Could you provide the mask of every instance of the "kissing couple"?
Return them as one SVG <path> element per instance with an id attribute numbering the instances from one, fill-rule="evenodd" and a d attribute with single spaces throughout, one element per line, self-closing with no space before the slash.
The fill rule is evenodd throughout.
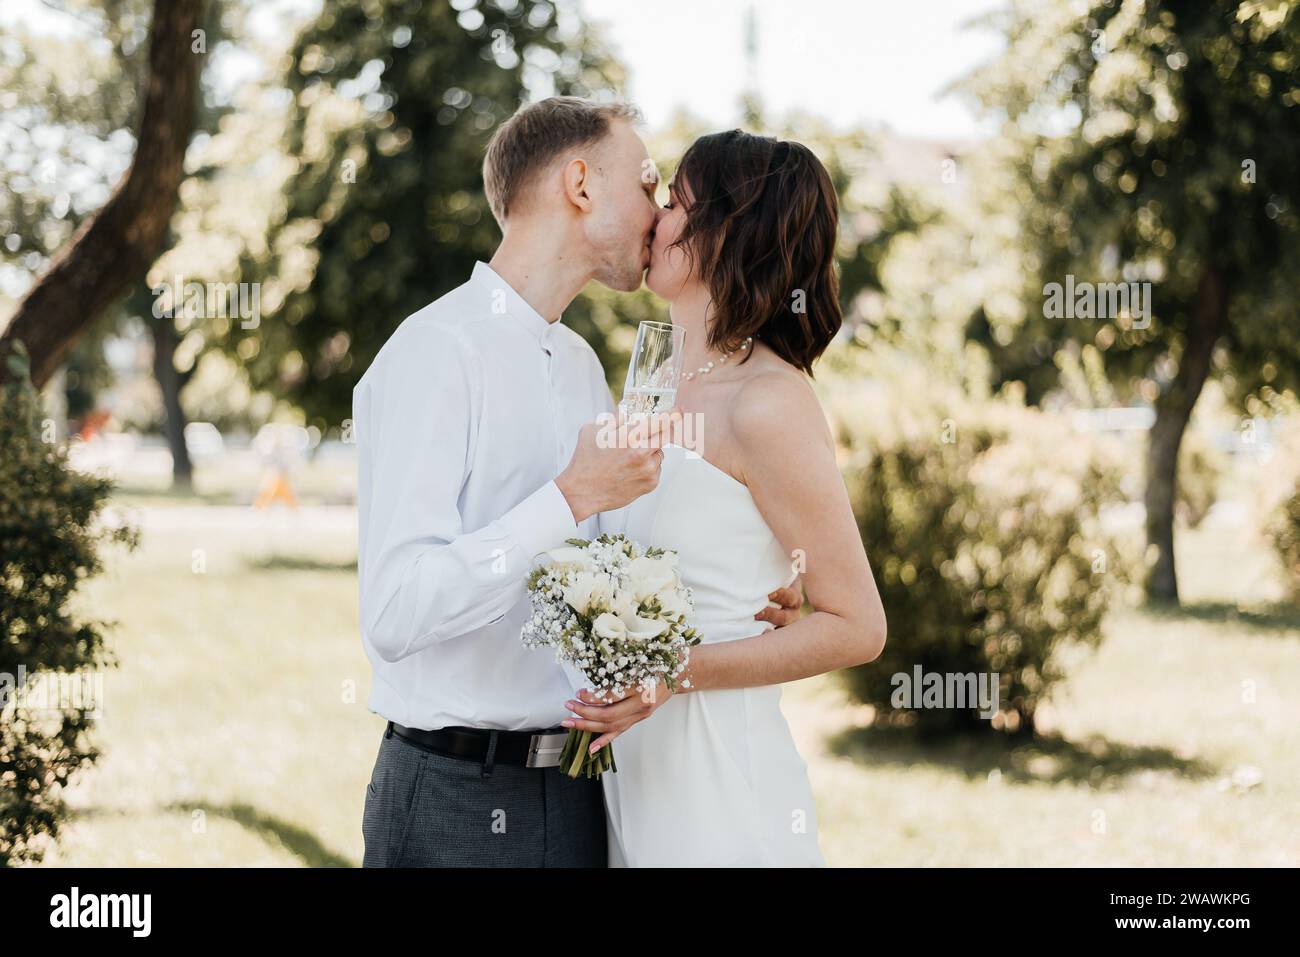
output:
<path id="1" fill-rule="evenodd" d="M 484 157 L 483 188 L 504 237 L 489 263 L 477 262 L 467 282 L 403 320 L 354 389 L 354 425 L 359 453 L 359 577 L 362 642 L 374 673 L 368 708 L 387 720 L 363 806 L 364 866 L 389 867 L 822 866 L 808 772 L 779 707 L 780 684 L 872 661 L 884 647 L 887 621 L 837 464 L 832 436 L 810 382 L 812 367 L 842 325 L 834 260 L 839 203 L 823 164 L 802 144 L 732 130 L 700 137 L 682 156 L 662 207 L 656 202 L 657 178 L 631 106 L 555 96 L 524 107 L 496 130 Z M 571 540 L 620 533 L 642 546 L 674 549 L 701 635 L 675 688 L 598 697 L 576 683 L 553 657 L 520 642 L 531 612 L 526 583 L 536 557 Z M 707 456 L 672 443 L 658 415 L 641 444 L 599 441 L 597 421 L 615 411 L 605 374 L 591 345 L 562 323 L 562 312 L 592 279 L 624 293 L 646 286 L 667 303 L 672 325 L 684 329 L 684 367 L 673 413 L 703 422 Z M 593 751 L 617 738 L 617 771 L 572 779 L 556 768 L 564 739 L 572 728 L 593 732 Z"/>

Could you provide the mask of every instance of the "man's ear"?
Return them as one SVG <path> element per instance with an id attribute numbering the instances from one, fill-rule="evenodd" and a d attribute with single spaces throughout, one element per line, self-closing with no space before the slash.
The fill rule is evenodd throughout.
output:
<path id="1" fill-rule="evenodd" d="M 563 169 L 562 181 L 565 196 L 568 201 L 583 212 L 590 212 L 592 201 L 589 192 L 591 170 L 585 160 L 575 158 L 567 163 Z"/>

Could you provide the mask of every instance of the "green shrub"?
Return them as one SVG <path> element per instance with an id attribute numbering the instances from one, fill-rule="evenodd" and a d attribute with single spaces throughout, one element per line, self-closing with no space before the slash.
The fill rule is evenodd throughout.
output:
<path id="1" fill-rule="evenodd" d="M 1300 605 L 1300 483 L 1297 483 L 1291 495 L 1284 499 L 1276 509 L 1266 530 L 1282 563 L 1285 583 L 1293 600 Z"/>
<path id="2" fill-rule="evenodd" d="M 847 484 L 888 619 L 888 641 L 879 660 L 841 672 L 852 695 L 875 708 L 877 723 L 942 733 L 977 728 L 1032 733 L 1035 710 L 1059 674 L 1051 654 L 1062 643 L 1098 644 L 1104 614 L 1115 597 L 1131 593 L 1141 552 L 1140 525 L 1117 535 L 1103 528 L 1103 509 L 1123 503 L 1121 449 L 1107 438 L 1072 434 L 1068 418 L 1026 408 L 1017 394 L 977 399 L 914 375 L 898 381 L 858 387 L 833 387 L 829 406 Z M 989 722 L 970 710 L 893 707 L 894 674 L 912 675 L 919 664 L 924 674 L 998 673 L 1000 714 Z"/>
<path id="3" fill-rule="evenodd" d="M 1266 456 L 1260 463 L 1258 486 L 1251 493 L 1262 542 L 1270 543 L 1280 562 L 1282 584 L 1288 598 L 1300 605 L 1300 429 L 1295 426 L 1300 420 L 1300 407 L 1292 400 L 1289 409 L 1284 405 L 1271 430 L 1276 436 L 1265 450 Z"/>
<path id="4" fill-rule="evenodd" d="M 1176 509 L 1179 519 L 1192 528 L 1198 527 L 1217 499 L 1217 489 L 1230 467 L 1227 455 L 1215 446 L 1203 430 L 1189 427 L 1180 446 L 1176 496 Z M 1145 454 L 1140 461 L 1143 481 L 1145 481 Z"/>
<path id="5" fill-rule="evenodd" d="M 137 535 L 129 528 L 104 528 L 98 517 L 112 486 L 110 481 L 77 473 L 68 466 L 64 450 L 41 439 L 37 397 L 28 380 L 26 358 L 20 347 L 7 359 L 11 376 L 0 397 L 0 863 L 39 862 L 49 841 L 56 838 L 64 804 L 62 792 L 74 772 L 92 762 L 98 754 L 87 738 L 94 711 L 84 706 L 64 708 L 65 698 L 36 699 L 39 685 L 55 675 L 82 680 L 83 675 L 110 666 L 102 624 L 78 620 L 68 604 L 80 582 L 100 570 L 99 548 L 114 541 L 133 547 Z M 20 675 L 26 676 L 25 687 L 19 688 Z"/>

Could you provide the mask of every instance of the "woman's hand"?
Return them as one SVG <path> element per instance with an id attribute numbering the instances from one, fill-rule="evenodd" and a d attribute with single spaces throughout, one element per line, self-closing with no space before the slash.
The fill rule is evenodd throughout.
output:
<path id="1" fill-rule="evenodd" d="M 604 700 L 585 688 L 578 693 L 578 700 L 570 699 L 565 706 L 574 713 L 575 717 L 561 722 L 564 727 L 601 734 L 590 746 L 589 753 L 594 754 L 628 728 L 649 716 L 672 695 L 662 678 L 655 686 L 643 693 L 634 688 L 616 699 L 611 693 Z"/>
<path id="2" fill-rule="evenodd" d="M 778 607 L 766 606 L 754 616 L 756 620 L 768 621 L 778 628 L 786 626 L 798 621 L 801 616 L 804 599 L 801 581 L 795 581 L 791 586 L 779 588 L 768 595 L 769 601 L 777 603 Z"/>

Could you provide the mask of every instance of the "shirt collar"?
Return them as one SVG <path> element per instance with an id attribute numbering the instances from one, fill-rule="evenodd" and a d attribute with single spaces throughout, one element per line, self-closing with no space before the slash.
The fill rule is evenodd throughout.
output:
<path id="1" fill-rule="evenodd" d="M 502 312 L 516 321 L 544 345 L 548 347 L 560 321 L 552 323 L 543 317 L 494 270 L 486 262 L 476 261 L 471 280 L 484 288 L 489 294 L 489 309 L 495 313 Z"/>

